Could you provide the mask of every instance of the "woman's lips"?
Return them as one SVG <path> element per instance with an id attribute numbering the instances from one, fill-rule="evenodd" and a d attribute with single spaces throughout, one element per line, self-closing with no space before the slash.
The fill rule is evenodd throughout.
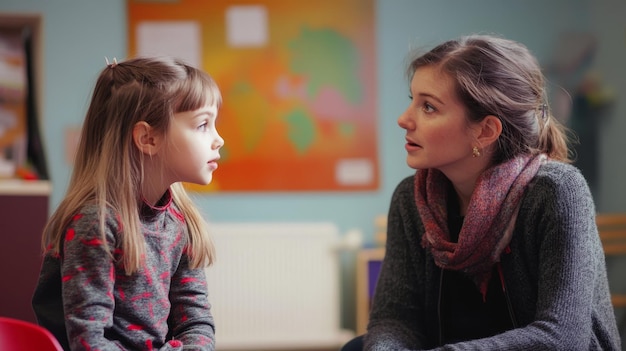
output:
<path id="1" fill-rule="evenodd" d="M 405 149 L 410 152 L 416 150 L 421 149 L 421 146 L 418 144 L 412 141 L 413 140 L 406 139 Z"/>

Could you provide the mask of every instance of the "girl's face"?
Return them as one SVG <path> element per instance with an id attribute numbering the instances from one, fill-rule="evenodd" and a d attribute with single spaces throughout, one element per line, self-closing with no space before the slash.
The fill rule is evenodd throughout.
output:
<path id="1" fill-rule="evenodd" d="M 462 171 L 468 161 L 472 160 L 472 149 L 475 139 L 466 119 L 466 112 L 465 108 L 455 94 L 453 81 L 436 67 L 426 66 L 417 69 L 413 76 L 410 87 L 411 102 L 408 108 L 398 119 L 399 126 L 406 130 L 406 137 L 407 163 L 411 168 L 418 169 L 436 168 L 445 173 L 453 172 L 457 170 Z"/>
<path id="2" fill-rule="evenodd" d="M 212 174 L 218 167 L 217 162 L 220 158 L 219 149 L 224 145 L 224 141 L 218 133 L 216 127 L 217 109 L 216 105 L 207 105 L 197 110 L 175 113 L 167 135 L 168 143 L 164 151 L 165 176 L 172 182 L 187 182 L 202 185 L 208 185 L 212 179 Z"/>

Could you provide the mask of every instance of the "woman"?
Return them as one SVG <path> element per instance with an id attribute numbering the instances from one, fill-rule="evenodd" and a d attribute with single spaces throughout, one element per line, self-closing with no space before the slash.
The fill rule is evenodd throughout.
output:
<path id="1" fill-rule="evenodd" d="M 609 292 L 603 252 L 595 223 L 595 208 L 587 183 L 579 171 L 569 164 L 567 140 L 564 128 L 550 113 L 540 66 L 527 48 L 519 43 L 494 36 L 475 35 L 445 42 L 412 61 L 409 68 L 411 104 L 397 122 L 406 132 L 407 164 L 418 171 L 398 184 L 393 196 L 388 216 L 386 254 L 375 292 L 368 330 L 363 339 L 365 350 L 620 350 L 620 342 Z"/>

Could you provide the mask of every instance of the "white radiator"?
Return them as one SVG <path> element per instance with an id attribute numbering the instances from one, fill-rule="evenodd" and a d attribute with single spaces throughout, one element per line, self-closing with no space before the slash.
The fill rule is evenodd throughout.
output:
<path id="1" fill-rule="evenodd" d="M 206 270 L 210 300 L 216 325 L 216 340 L 217 350 L 288 350 L 308 348 L 338 348 L 353 336 L 351 332 L 340 329 L 340 269 L 337 248 L 340 241 L 337 227 L 331 223 L 213 223 L 210 227 L 216 245 L 217 261 Z"/>

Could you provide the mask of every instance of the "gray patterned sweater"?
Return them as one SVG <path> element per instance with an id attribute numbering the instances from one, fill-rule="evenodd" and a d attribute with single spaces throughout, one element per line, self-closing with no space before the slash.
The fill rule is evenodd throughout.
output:
<path id="1" fill-rule="evenodd" d="M 500 257 L 503 275 L 518 327 L 493 336 L 446 345 L 439 345 L 439 326 L 438 307 L 440 270 L 420 244 L 423 233 L 423 227 L 414 201 L 414 175 L 404 179 L 397 187 L 393 195 L 388 216 L 386 254 L 377 285 L 365 341 L 365 350 L 372 351 L 405 350 L 568 350 L 621 350 L 620 341 L 609 293 L 604 256 L 595 223 L 595 210 L 588 186 L 579 171 L 570 165 L 550 161 L 543 166 L 530 184 L 522 201 L 510 246 L 511 252 Z"/>
<path id="2" fill-rule="evenodd" d="M 59 340 L 65 350 L 214 350 L 214 324 L 207 297 L 206 281 L 203 269 L 189 269 L 186 251 L 186 225 L 183 217 L 171 200 L 168 191 L 160 207 L 143 206 L 141 217 L 146 249 L 145 263 L 138 272 L 127 277 L 120 262 L 119 234 L 121 225 L 113 213 L 106 219 L 105 230 L 109 251 L 103 243 L 95 207 L 87 206 L 73 218 L 64 236 L 62 256 L 46 255 L 33 299 L 33 307 L 39 323 L 51 331 Z"/>

